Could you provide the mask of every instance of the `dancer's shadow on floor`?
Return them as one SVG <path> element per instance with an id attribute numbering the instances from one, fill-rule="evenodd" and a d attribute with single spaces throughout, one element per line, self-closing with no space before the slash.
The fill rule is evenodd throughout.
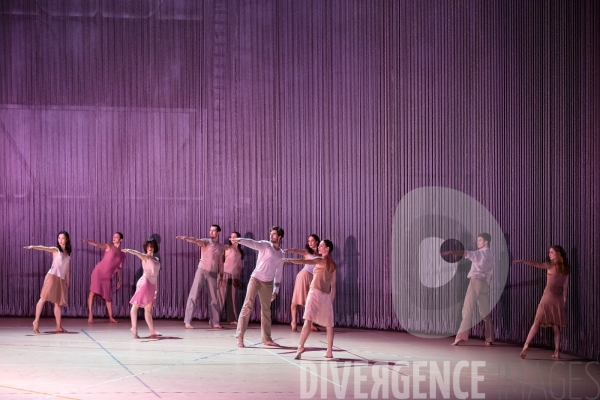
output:
<path id="1" fill-rule="evenodd" d="M 31 336 L 50 335 L 54 335 L 73 334 L 79 334 L 79 332 L 65 332 L 47 331 L 41 331 L 40 333 L 34 334 L 33 333 L 25 335 L 26 336 Z"/>
<path id="2" fill-rule="evenodd" d="M 151 342 L 165 340 L 181 340 L 184 338 L 172 336 L 158 336 L 154 337 L 148 336 L 146 337 L 140 337 L 141 340 L 145 342 Z"/>

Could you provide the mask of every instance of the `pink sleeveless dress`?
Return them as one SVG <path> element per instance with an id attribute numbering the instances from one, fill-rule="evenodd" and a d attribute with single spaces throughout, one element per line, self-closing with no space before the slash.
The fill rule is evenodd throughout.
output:
<path id="1" fill-rule="evenodd" d="M 144 274 L 138 281 L 136 285 L 136 291 L 134 295 L 130 300 L 130 304 L 135 305 L 139 305 L 140 307 L 144 307 L 148 304 L 154 302 L 157 285 L 157 279 L 160 268 L 160 262 L 155 258 L 150 258 L 142 262 Z"/>
<path id="2" fill-rule="evenodd" d="M 125 254 L 119 249 L 111 245 L 111 247 L 109 251 L 105 253 L 102 259 L 95 267 L 91 276 L 90 291 L 99 295 L 107 301 L 111 301 L 112 295 L 111 279 L 117 269 L 122 268 L 125 258 Z"/>
<path id="3" fill-rule="evenodd" d="M 565 305 L 563 297 L 563 287 L 568 277 L 557 272 L 553 274 L 547 274 L 547 284 L 537 310 L 534 322 L 538 324 L 542 327 L 553 327 L 551 326 L 567 327 L 567 322 L 565 309 Z"/>

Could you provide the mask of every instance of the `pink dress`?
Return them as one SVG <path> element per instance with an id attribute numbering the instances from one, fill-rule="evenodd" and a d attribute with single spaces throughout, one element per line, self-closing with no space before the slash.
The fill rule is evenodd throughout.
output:
<path id="1" fill-rule="evenodd" d="M 111 245 L 109 251 L 107 251 L 100 262 L 95 267 L 92 273 L 91 278 L 90 291 L 99 295 L 107 301 L 111 301 L 112 297 L 111 279 L 117 269 L 122 268 L 125 258 L 125 254 L 118 248 Z"/>
<path id="2" fill-rule="evenodd" d="M 537 310 L 534 322 L 538 324 L 542 327 L 553 327 L 551 326 L 567 327 L 567 321 L 563 296 L 563 288 L 568 276 L 557 272 L 553 274 L 547 274 L 547 283 Z"/>
<path id="3" fill-rule="evenodd" d="M 138 281 L 136 285 L 136 291 L 134 295 L 130 300 L 130 304 L 135 305 L 139 305 L 140 307 L 144 307 L 148 304 L 153 302 L 155 298 L 155 293 L 157 286 L 157 279 L 160 268 L 160 264 L 157 258 L 148 258 L 142 262 L 144 274 Z"/>

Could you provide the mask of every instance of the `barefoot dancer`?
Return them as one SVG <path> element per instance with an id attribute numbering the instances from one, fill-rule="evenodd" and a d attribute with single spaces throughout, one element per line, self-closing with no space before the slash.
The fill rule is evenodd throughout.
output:
<path id="1" fill-rule="evenodd" d="M 221 230 L 220 225 L 212 224 L 209 230 L 209 239 L 200 239 L 184 236 L 177 236 L 176 238 L 182 240 L 198 245 L 201 249 L 201 256 L 189 294 L 185 312 L 184 323 L 186 329 L 194 329 L 191 324 L 194 312 L 197 307 L 197 299 L 200 292 L 205 283 L 208 287 L 210 297 L 209 316 L 209 322 L 213 328 L 222 329 L 222 327 L 219 323 L 220 315 L 220 309 L 218 293 L 218 288 L 222 285 L 224 266 L 223 262 L 224 254 L 224 246 L 219 243 L 219 237 Z"/>
<path id="2" fill-rule="evenodd" d="M 533 325 L 530 330 L 523 348 L 520 354 L 521 358 L 525 358 L 531 341 L 538 331 L 539 327 L 552 327 L 554 331 L 554 338 L 555 350 L 551 358 L 559 359 L 560 333 L 560 327 L 565 328 L 567 325 L 565 306 L 567 300 L 568 286 L 568 278 L 570 271 L 570 266 L 566 256 L 565 250 L 559 245 L 554 245 L 549 248 L 548 255 L 551 263 L 541 263 L 533 261 L 518 260 L 514 263 L 521 263 L 543 269 L 547 270 L 547 283 L 540 302 L 538 306 Z"/>
<path id="3" fill-rule="evenodd" d="M 273 226 L 270 230 L 270 241 L 255 241 L 251 239 L 243 238 L 229 238 L 232 242 L 236 241 L 245 246 L 253 249 L 258 250 L 258 254 L 256 267 L 252 273 L 247 289 L 246 297 L 238 321 L 236 335 L 238 347 L 245 347 L 244 340 L 244 336 L 254 304 L 257 293 L 259 297 L 261 308 L 261 330 L 262 340 L 265 345 L 272 346 L 278 346 L 271 338 L 271 303 L 276 297 L 279 290 L 282 274 L 282 265 L 283 251 L 280 247 L 281 240 L 284 235 L 284 230 L 277 226 Z"/>
<path id="4" fill-rule="evenodd" d="M 144 274 L 138 281 L 136 285 L 136 291 L 130 302 L 132 306 L 130 314 L 132 326 L 131 331 L 134 338 L 139 338 L 137 330 L 137 314 L 139 307 L 143 307 L 145 319 L 149 329 L 151 337 L 161 336 L 154 330 L 152 315 L 152 307 L 157 295 L 157 279 L 160 268 L 160 261 L 153 255 L 159 251 L 159 246 L 154 238 L 150 238 L 144 242 L 143 247 L 145 254 L 135 250 L 129 249 L 123 249 L 122 252 L 133 254 L 142 260 L 142 265 Z"/>
<path id="5" fill-rule="evenodd" d="M 329 254 L 333 251 L 333 243 L 329 240 L 324 240 L 320 242 L 318 249 L 321 256 L 310 259 L 285 259 L 282 261 L 298 264 L 315 265 L 313 273 L 313 279 L 310 286 L 310 290 L 307 298 L 304 316 L 305 322 L 301 332 L 300 341 L 295 359 L 300 359 L 302 354 L 305 350 L 304 345 L 311 331 L 310 327 L 313 322 L 325 327 L 327 332 L 327 351 L 324 356 L 327 358 L 333 358 L 332 350 L 334 337 L 334 333 L 333 329 L 334 323 L 333 304 L 336 292 L 336 264 Z"/>
<path id="6" fill-rule="evenodd" d="M 61 307 L 67 305 L 67 295 L 69 283 L 69 276 L 71 245 L 69 235 L 66 231 L 62 231 L 58 234 L 56 247 L 36 246 L 26 246 L 25 249 L 31 249 L 44 251 L 52 253 L 53 259 L 52 265 L 45 278 L 41 292 L 40 299 L 36 306 L 36 315 L 33 324 L 33 333 L 39 333 L 39 321 L 44 304 L 47 300 L 54 304 L 54 313 L 56 321 L 56 332 L 62 333 L 67 332 L 61 325 Z"/>
<path id="7" fill-rule="evenodd" d="M 313 277 L 313 271 L 316 265 L 304 265 L 304 267 L 296 276 L 294 288 L 291 305 L 291 328 L 293 332 L 297 332 L 297 310 L 298 306 L 305 307 L 307 297 Z M 284 252 L 298 254 L 304 256 L 305 259 L 312 259 L 318 256 L 318 248 L 320 240 L 317 234 L 312 234 L 308 237 L 305 249 L 285 249 Z M 314 324 L 310 327 L 312 331 L 318 331 Z"/>
<path id="8" fill-rule="evenodd" d="M 88 298 L 88 322 L 92 323 L 93 319 L 92 308 L 94 296 L 99 295 L 105 300 L 110 322 L 118 323 L 113 317 L 112 304 L 112 294 L 111 279 L 116 273 L 117 277 L 117 283 L 116 290 L 120 289 L 122 281 L 122 268 L 125 258 L 125 253 L 121 251 L 120 246 L 123 239 L 123 234 L 119 232 L 114 232 L 112 239 L 112 244 L 108 244 L 95 242 L 88 239 L 82 239 L 81 242 L 86 243 L 104 250 L 104 255 L 101 261 L 95 267 L 91 275 L 90 292 Z"/>
<path id="9" fill-rule="evenodd" d="M 441 253 L 441 255 L 456 255 L 465 257 L 472 262 L 471 268 L 467 276 L 470 281 L 468 286 L 462 311 L 462 321 L 458 332 L 452 345 L 456 345 L 463 340 L 467 342 L 472 322 L 472 315 L 475 311 L 476 305 L 479 309 L 480 315 L 484 322 L 485 330 L 485 346 L 492 346 L 494 339 L 494 330 L 493 323 L 490 312 L 489 297 L 490 286 L 494 265 L 494 257 L 489 247 L 491 240 L 491 236 L 487 233 L 478 233 L 477 244 L 478 250 L 474 251 L 449 251 Z"/>
<path id="10" fill-rule="evenodd" d="M 225 256 L 223 282 L 219 289 L 219 298 L 220 308 L 226 310 L 226 322 L 232 325 L 237 325 L 238 313 L 236 309 L 237 300 L 237 295 L 240 285 L 241 270 L 244 254 L 238 242 L 234 241 L 232 243 L 231 238 L 241 238 L 240 232 L 231 232 L 229 243 L 225 247 Z"/>

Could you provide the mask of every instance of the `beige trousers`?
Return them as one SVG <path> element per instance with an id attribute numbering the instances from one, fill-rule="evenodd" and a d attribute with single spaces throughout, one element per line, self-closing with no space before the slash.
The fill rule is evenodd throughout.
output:
<path id="1" fill-rule="evenodd" d="M 462 311 L 462 321 L 456 337 L 457 340 L 468 340 L 469 333 L 471 328 L 472 316 L 478 306 L 480 315 L 484 322 L 485 328 L 485 342 L 494 342 L 494 330 L 493 323 L 491 318 L 489 302 L 489 284 L 485 278 L 480 278 L 472 277 L 469 284 L 466 295 Z"/>
<path id="2" fill-rule="evenodd" d="M 264 282 L 252 277 L 251 277 L 247 287 L 246 297 L 239 317 L 236 334 L 236 338 L 240 339 L 243 338 L 249 322 L 250 315 L 254 306 L 256 296 L 258 293 L 261 309 L 261 325 L 262 341 L 265 342 L 272 341 L 271 334 L 271 300 L 273 289 L 273 281 L 268 282 Z"/>

